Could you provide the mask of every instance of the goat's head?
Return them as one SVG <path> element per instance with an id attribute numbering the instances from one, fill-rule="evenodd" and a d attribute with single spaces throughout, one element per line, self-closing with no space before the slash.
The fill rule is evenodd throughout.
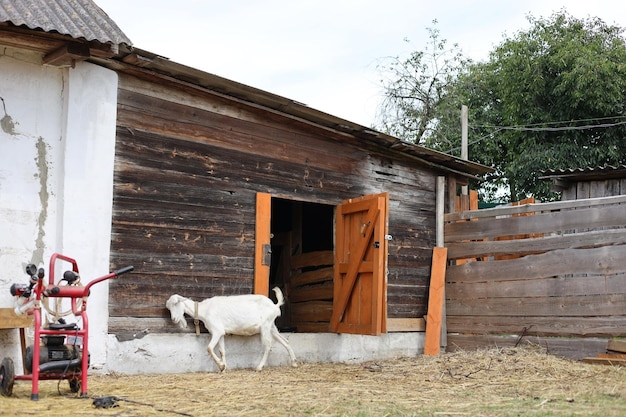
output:
<path id="1" fill-rule="evenodd" d="M 183 302 L 185 298 L 177 294 L 174 294 L 167 300 L 166 305 L 167 308 L 170 312 L 171 316 L 171 320 L 181 328 L 187 328 L 187 323 L 184 317 L 184 306 Z"/>

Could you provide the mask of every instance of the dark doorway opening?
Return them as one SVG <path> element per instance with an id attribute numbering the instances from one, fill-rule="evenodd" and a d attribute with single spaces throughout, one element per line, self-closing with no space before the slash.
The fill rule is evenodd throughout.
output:
<path id="1" fill-rule="evenodd" d="M 276 321 L 280 331 L 317 332 L 328 332 L 332 312 L 333 292 L 334 206 L 322 204 L 289 200 L 272 197 L 271 208 L 271 246 L 270 289 L 278 285 L 286 296 L 286 303 L 283 307 L 283 315 Z"/>

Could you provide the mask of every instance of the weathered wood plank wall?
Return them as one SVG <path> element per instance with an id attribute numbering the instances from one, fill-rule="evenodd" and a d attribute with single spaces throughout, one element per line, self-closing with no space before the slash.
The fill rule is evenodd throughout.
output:
<path id="1" fill-rule="evenodd" d="M 570 344 L 580 343 L 581 349 L 563 349 L 563 341 L 554 344 L 553 348 L 571 356 L 572 351 L 585 357 L 584 347 L 583 338 L 596 337 L 605 338 L 626 336 L 626 195 L 593 199 L 537 204 L 463 212 L 446 215 L 445 238 L 449 260 L 479 258 L 488 260 L 449 266 L 446 274 L 447 324 L 450 335 L 449 347 L 476 346 L 482 334 L 484 345 L 504 340 L 493 335 L 517 335 L 527 337 L 542 337 L 542 343 L 549 343 L 547 337 L 568 337 Z M 497 236 L 524 235 L 544 236 L 524 239 L 496 241 Z M 514 259 L 496 260 L 511 255 Z M 514 216 L 529 213 L 534 214 L 529 216 Z"/>
<path id="2" fill-rule="evenodd" d="M 588 181 L 573 181 L 567 188 L 562 190 L 562 200 L 571 200 L 591 198 L 621 195 L 626 195 L 626 178 L 614 178 L 612 179 L 608 179 Z"/>
<path id="3" fill-rule="evenodd" d="M 428 167 L 417 167 L 415 162 L 360 143 L 356 138 L 284 116 L 272 111 L 175 82 L 145 80 L 120 73 L 113 217 L 112 267 L 134 264 L 136 272 L 110 285 L 110 333 L 149 328 L 153 331 L 177 331 L 163 319 L 168 315 L 163 303 L 174 292 L 198 299 L 223 294 L 251 293 L 253 288 L 255 200 L 256 192 L 265 192 L 281 198 L 335 205 L 348 198 L 385 191 L 390 193 L 389 233 L 394 235 L 389 247 L 388 314 L 391 318 L 421 317 L 425 315 L 431 254 L 435 241 L 435 181 L 438 174 Z"/>

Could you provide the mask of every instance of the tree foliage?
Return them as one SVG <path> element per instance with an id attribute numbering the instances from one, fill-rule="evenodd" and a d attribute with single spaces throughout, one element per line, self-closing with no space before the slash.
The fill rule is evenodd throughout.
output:
<path id="1" fill-rule="evenodd" d="M 497 172 L 482 189 L 484 198 L 504 184 L 509 191 L 507 198 L 518 200 L 531 195 L 541 200 L 554 199 L 547 183 L 539 179 L 542 170 L 601 166 L 624 163 L 626 156 L 626 46 L 621 27 L 608 25 L 598 18 L 577 19 L 562 11 L 546 19 L 529 16 L 530 29 L 506 38 L 493 50 L 486 62 L 471 63 L 455 72 L 454 80 L 448 80 L 443 97 L 439 97 L 436 123 L 430 123 L 446 135 L 444 140 L 439 132 L 431 134 L 435 143 L 423 140 L 417 142 L 441 150 L 460 150 L 460 130 L 459 117 L 461 104 L 468 104 L 470 124 L 469 153 L 470 159 L 493 167 Z"/>
<path id="2" fill-rule="evenodd" d="M 449 90 L 457 80 L 460 72 L 472 62 L 464 56 L 456 43 L 449 48 L 445 39 L 441 39 L 439 30 L 435 28 L 438 21 L 434 20 L 434 28 L 428 28 L 429 40 L 426 50 L 413 52 L 406 60 L 395 57 L 386 60 L 378 67 L 385 77 L 381 82 L 385 91 L 385 96 L 379 113 L 380 129 L 404 140 L 436 148 L 447 142 L 450 135 L 445 126 L 438 124 L 446 107 L 446 100 L 450 97 Z"/>

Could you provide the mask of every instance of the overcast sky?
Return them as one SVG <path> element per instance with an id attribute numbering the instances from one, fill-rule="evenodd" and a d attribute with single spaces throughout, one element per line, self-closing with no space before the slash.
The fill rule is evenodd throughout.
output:
<path id="1" fill-rule="evenodd" d="M 427 28 L 432 28 L 435 19 L 442 38 L 459 45 L 465 55 L 477 61 L 486 60 L 493 47 L 499 44 L 505 33 L 510 35 L 529 28 L 527 16 L 546 17 L 563 9 L 577 18 L 599 17 L 607 23 L 626 27 L 626 3 L 609 0 L 464 0 L 177 0 L 94 0 L 131 40 L 134 46 L 166 57 L 174 61 L 297 101 L 324 112 L 366 126 L 373 125 L 382 92 L 377 64 L 389 56 L 407 57 L 411 51 L 425 50 L 428 39 Z"/>

